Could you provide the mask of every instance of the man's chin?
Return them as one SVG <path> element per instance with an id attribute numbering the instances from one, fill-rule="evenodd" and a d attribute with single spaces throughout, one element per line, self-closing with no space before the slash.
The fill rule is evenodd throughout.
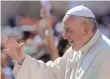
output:
<path id="1" fill-rule="evenodd" d="M 71 44 L 72 48 L 73 50 L 74 48 L 74 44 Z"/>
<path id="2" fill-rule="evenodd" d="M 72 47 L 73 50 L 74 48 L 74 43 L 73 42 L 69 42 Z"/>
<path id="3" fill-rule="evenodd" d="M 74 49 L 74 46 L 70 45 L 72 46 L 72 49 Z"/>

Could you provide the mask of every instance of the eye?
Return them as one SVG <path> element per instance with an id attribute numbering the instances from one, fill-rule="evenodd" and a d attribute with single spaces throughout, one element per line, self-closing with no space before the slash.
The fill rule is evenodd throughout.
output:
<path id="1" fill-rule="evenodd" d="M 67 32 L 68 33 L 73 33 L 73 31 L 68 29 Z"/>
<path id="2" fill-rule="evenodd" d="M 73 33 L 73 31 L 68 29 L 65 29 L 64 33 L 69 33 L 69 34 Z"/>
<path id="3" fill-rule="evenodd" d="M 64 30 L 66 31 L 64 32 L 69 33 L 69 30 L 67 29 Z"/>
<path id="4" fill-rule="evenodd" d="M 64 28 L 64 33 L 72 33 L 74 31 L 72 30 L 65 25 Z"/>
<path id="5" fill-rule="evenodd" d="M 74 31 L 71 30 L 67 30 L 71 33 Z"/>

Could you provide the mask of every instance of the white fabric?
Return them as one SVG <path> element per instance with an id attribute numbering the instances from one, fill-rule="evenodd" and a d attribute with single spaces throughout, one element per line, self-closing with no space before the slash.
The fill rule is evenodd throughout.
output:
<path id="1" fill-rule="evenodd" d="M 92 11 L 86 7 L 82 5 L 74 7 L 67 12 L 66 15 L 70 15 L 81 16 L 88 17 L 95 18 L 95 17 Z"/>
<path id="2" fill-rule="evenodd" d="M 46 63 L 46 64 L 41 61 L 37 60 L 34 59 L 27 55 L 24 61 L 22 66 L 21 66 L 16 63 L 14 69 L 14 74 L 16 77 L 16 79 L 110 79 L 110 61 L 109 63 L 110 57 L 110 40 L 103 35 L 97 30 L 97 32 L 95 34 L 87 44 L 85 45 L 78 51 L 77 52 L 72 49 L 72 47 L 69 48 L 63 56 L 55 60 L 54 62 L 50 61 Z"/>

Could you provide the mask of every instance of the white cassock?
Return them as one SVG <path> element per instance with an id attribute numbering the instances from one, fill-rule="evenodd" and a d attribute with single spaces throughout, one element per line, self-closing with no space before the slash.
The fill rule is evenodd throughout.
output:
<path id="1" fill-rule="evenodd" d="M 17 79 L 110 79 L 110 40 L 100 33 L 101 32 L 97 30 L 97 32 L 95 34 L 87 44 L 85 45 L 78 51 L 77 52 L 72 49 L 72 47 L 69 48 L 63 56 L 55 60 L 54 62 L 50 61 L 45 64 L 44 62 L 37 60 L 34 59 L 27 55 L 22 65 L 21 66 L 16 63 L 14 69 L 14 74 L 16 78 Z"/>

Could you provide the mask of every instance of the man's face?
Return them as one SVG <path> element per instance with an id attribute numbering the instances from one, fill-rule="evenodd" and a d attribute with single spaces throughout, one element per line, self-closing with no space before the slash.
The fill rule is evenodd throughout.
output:
<path id="1" fill-rule="evenodd" d="M 80 21 L 78 17 L 78 19 L 73 17 L 72 18 L 68 15 L 66 15 L 63 20 L 64 32 L 64 39 L 68 39 L 69 43 L 73 46 L 75 42 L 81 41 L 82 37 L 85 35 L 84 32 L 85 34 L 84 29 L 85 31 L 84 25 L 81 24 L 81 19 Z"/>

